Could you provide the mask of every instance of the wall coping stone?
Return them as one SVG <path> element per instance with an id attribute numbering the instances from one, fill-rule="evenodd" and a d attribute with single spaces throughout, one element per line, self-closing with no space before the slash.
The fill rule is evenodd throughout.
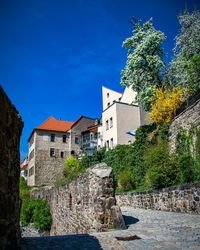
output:
<path id="1" fill-rule="evenodd" d="M 196 182 L 194 183 L 188 183 L 181 185 L 179 185 L 168 187 L 163 188 L 159 189 L 149 190 L 140 192 L 136 191 L 135 193 L 134 191 L 128 192 L 116 192 L 116 195 L 138 195 L 145 194 L 156 193 L 172 191 L 182 190 L 186 190 L 192 188 L 199 188 L 200 186 L 200 182 Z"/>

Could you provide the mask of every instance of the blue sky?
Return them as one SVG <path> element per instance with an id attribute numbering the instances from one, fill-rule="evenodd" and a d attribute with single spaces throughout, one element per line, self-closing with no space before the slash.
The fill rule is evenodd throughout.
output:
<path id="1" fill-rule="evenodd" d="M 131 35 L 132 28 L 128 18 L 132 16 L 143 21 L 153 17 L 155 27 L 164 32 L 167 37 L 164 46 L 166 53 L 166 62 L 172 57 L 172 49 L 174 45 L 174 38 L 178 32 L 179 28 L 177 16 L 187 3 L 188 9 L 199 8 L 200 4 L 199 0 L 122 0 L 59 0 L 55 1 L 47 0 L 0 0 L 0 83 L 19 111 L 25 124 L 21 141 L 21 157 L 24 157 L 28 150 L 27 140 L 32 130 L 40 124 L 50 116 L 66 120 L 73 121 L 82 115 L 96 118 L 101 116 L 101 90 L 102 84 L 121 92 L 122 88 L 119 84 L 121 70 L 125 66 L 126 58 L 126 51 L 121 46 L 124 39 Z"/>

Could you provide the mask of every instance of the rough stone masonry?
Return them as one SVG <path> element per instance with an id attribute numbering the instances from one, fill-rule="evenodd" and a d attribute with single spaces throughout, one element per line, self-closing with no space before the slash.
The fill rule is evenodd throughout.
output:
<path id="1" fill-rule="evenodd" d="M 19 150 L 20 138 L 23 126 L 23 123 L 16 108 L 12 104 L 5 93 L 0 86 L 0 249 L 12 249 L 16 250 L 19 249 L 20 230 L 19 223 L 19 185 L 20 165 Z"/>
<path id="2" fill-rule="evenodd" d="M 116 204 L 116 200 L 114 194 L 114 185 L 112 168 L 103 163 L 101 163 L 89 169 L 86 172 L 78 176 L 77 179 L 64 186 L 58 188 L 52 187 L 41 188 L 38 190 L 36 189 L 31 192 L 31 197 L 39 198 L 47 200 L 50 205 L 53 222 L 51 229 L 51 235 L 62 235 L 75 233 L 101 232 L 112 228 L 119 229 L 124 229 L 126 228 L 120 208 Z"/>
<path id="3" fill-rule="evenodd" d="M 174 119 L 170 126 L 169 131 L 169 146 L 170 150 L 172 153 L 176 151 L 177 143 L 177 136 L 181 129 L 183 129 L 188 132 L 190 129 L 194 127 L 199 128 L 200 126 L 200 101 L 199 99 L 186 109 Z"/>

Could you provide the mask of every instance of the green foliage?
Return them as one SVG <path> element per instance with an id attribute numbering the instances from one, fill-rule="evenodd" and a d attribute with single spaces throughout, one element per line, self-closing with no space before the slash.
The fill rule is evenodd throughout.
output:
<path id="1" fill-rule="evenodd" d="M 177 145 L 176 149 L 177 157 L 177 162 L 179 170 L 179 183 L 183 184 L 184 183 L 189 183 L 195 181 L 199 181 L 200 179 L 200 129 L 194 128 L 192 128 L 188 131 L 187 131 L 183 129 L 180 130 L 177 136 Z M 196 141 L 196 143 L 193 142 Z"/>
<path id="2" fill-rule="evenodd" d="M 199 82 L 199 64 L 200 42 L 200 11 L 194 11 L 190 14 L 188 11 L 184 11 L 184 12 L 180 14 L 178 18 L 181 26 L 181 29 L 179 34 L 176 38 L 175 57 L 171 64 L 170 77 L 175 83 L 177 85 L 184 88 L 189 88 L 193 92 L 199 91 L 200 87 Z"/>
<path id="3" fill-rule="evenodd" d="M 136 140 L 133 144 L 133 151 L 131 159 L 131 169 L 134 177 L 134 181 L 136 188 L 142 188 L 145 186 L 145 182 L 144 179 L 147 169 L 146 163 L 145 163 L 144 159 L 145 153 L 150 144 L 148 141 L 148 137 L 155 129 L 156 128 L 155 125 L 146 125 L 139 127 L 136 132 Z"/>
<path id="4" fill-rule="evenodd" d="M 67 182 L 67 178 L 65 177 L 60 177 L 62 178 L 57 178 L 55 184 L 55 185 L 57 188 L 66 184 Z"/>
<path id="5" fill-rule="evenodd" d="M 29 186 L 28 188 L 27 183 L 25 179 L 23 178 L 25 177 L 20 177 L 19 187 L 20 191 L 20 198 L 23 199 L 27 199 L 29 196 Z"/>
<path id="6" fill-rule="evenodd" d="M 144 160 L 145 151 L 148 146 L 147 138 L 150 132 L 151 132 L 155 129 L 155 125 L 144 125 L 137 129 L 136 134 L 136 140 L 133 144 L 129 145 L 118 145 L 112 150 L 107 151 L 105 155 L 105 159 L 104 159 L 107 164 L 113 168 L 115 178 L 117 185 L 118 183 L 118 189 L 120 185 L 119 180 L 120 177 L 123 181 L 127 172 L 131 173 L 131 181 L 128 182 L 133 186 L 129 189 L 137 188 L 141 189 L 145 185 L 144 178 L 146 171 L 146 166 Z M 130 184 L 127 185 L 130 187 Z"/>
<path id="7" fill-rule="evenodd" d="M 105 156 L 106 148 L 104 147 L 105 148 L 97 149 L 95 150 L 93 155 L 91 161 L 90 165 L 93 165 L 97 163 L 101 163 L 103 161 Z"/>
<path id="8" fill-rule="evenodd" d="M 80 168 L 78 159 L 74 157 L 70 157 L 65 160 L 66 168 L 66 177 L 67 181 L 70 181 L 77 177 L 79 174 L 80 172 L 81 174 L 81 168 Z"/>
<path id="9" fill-rule="evenodd" d="M 178 134 L 176 140 L 177 138 L 177 142 L 176 151 L 178 155 L 181 155 L 183 153 L 189 153 L 190 149 L 190 141 L 191 141 L 186 131 L 182 129 L 181 129 Z"/>
<path id="10" fill-rule="evenodd" d="M 89 166 L 90 168 L 91 160 L 87 155 L 88 154 L 84 154 L 79 162 L 79 165 L 81 169 L 87 169 Z"/>
<path id="11" fill-rule="evenodd" d="M 187 79 L 189 88 L 196 92 L 200 90 L 200 53 L 195 55 L 194 55 L 189 62 L 188 67 L 188 77 Z"/>
<path id="12" fill-rule="evenodd" d="M 52 220 L 50 210 L 50 208 L 46 201 L 45 201 L 38 199 L 28 199 L 22 204 L 21 215 L 20 220 L 23 226 L 25 226 L 29 224 L 30 223 L 34 223 L 34 226 L 39 229 L 43 231 L 49 231 L 51 227 Z"/>
<path id="13" fill-rule="evenodd" d="M 169 124 L 163 124 L 163 125 L 158 127 L 158 135 L 161 140 L 167 141 L 168 139 L 169 128 Z"/>
<path id="14" fill-rule="evenodd" d="M 190 153 L 182 153 L 178 158 L 179 176 L 179 183 L 181 184 L 193 182 L 195 179 L 195 164 L 194 160 L 191 155 Z"/>
<path id="15" fill-rule="evenodd" d="M 164 65 L 162 58 L 164 54 L 161 45 L 165 38 L 164 34 L 160 31 L 157 31 L 153 26 L 153 22 L 151 18 L 150 20 L 143 24 L 139 21 L 133 23 L 133 35 L 125 40 L 123 43 L 123 47 L 127 49 L 128 53 L 126 65 L 124 70 L 122 70 L 121 84 L 127 86 L 131 86 L 133 90 L 137 92 L 136 101 L 137 102 L 142 105 L 145 110 L 149 111 L 152 103 L 155 99 L 155 88 L 161 86 L 161 70 L 163 69 Z"/>
<path id="16" fill-rule="evenodd" d="M 119 174 L 117 180 L 118 178 L 118 186 L 120 191 L 128 191 L 134 189 L 135 187 L 131 171 L 129 170 L 125 170 L 120 173 Z"/>
<path id="17" fill-rule="evenodd" d="M 178 174 L 178 170 L 174 160 L 173 159 L 173 158 L 169 153 L 168 147 L 166 142 L 165 141 L 161 141 L 160 143 L 149 148 L 146 152 L 145 158 L 144 158 L 148 169 L 145 177 L 148 188 L 161 188 L 173 185 L 177 183 Z"/>

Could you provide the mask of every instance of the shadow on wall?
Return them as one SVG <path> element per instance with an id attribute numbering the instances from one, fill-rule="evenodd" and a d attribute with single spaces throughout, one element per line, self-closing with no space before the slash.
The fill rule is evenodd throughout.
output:
<path id="1" fill-rule="evenodd" d="M 125 225 L 128 227 L 133 224 L 137 224 L 135 223 L 139 222 L 139 219 L 135 218 L 131 216 L 129 216 L 123 215 L 124 221 L 125 221 Z"/>
<path id="2" fill-rule="evenodd" d="M 99 250 L 103 250 L 98 240 L 94 237 L 87 234 L 78 234 L 76 235 L 57 236 L 41 237 L 30 237 L 22 238 L 21 243 L 21 250 L 31 249 L 38 250 L 42 249 L 43 250 L 53 250 L 57 249 L 64 250 L 78 250 L 87 249 L 94 250 L 92 249 Z"/>

